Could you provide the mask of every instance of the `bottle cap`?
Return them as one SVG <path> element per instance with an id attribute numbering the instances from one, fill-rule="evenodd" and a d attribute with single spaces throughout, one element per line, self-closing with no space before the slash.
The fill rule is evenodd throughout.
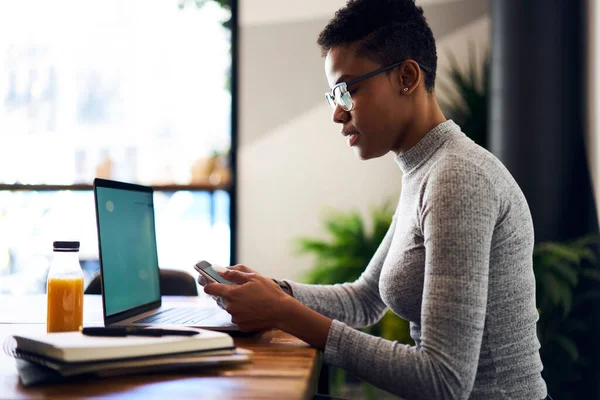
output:
<path id="1" fill-rule="evenodd" d="M 54 241 L 53 244 L 54 251 L 72 252 L 76 252 L 79 250 L 80 246 L 80 242 L 78 241 Z"/>

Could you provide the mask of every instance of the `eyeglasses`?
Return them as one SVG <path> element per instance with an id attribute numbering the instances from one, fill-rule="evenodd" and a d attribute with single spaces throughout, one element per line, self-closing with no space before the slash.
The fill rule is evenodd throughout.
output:
<path id="1" fill-rule="evenodd" d="M 329 104 L 334 110 L 338 104 L 344 111 L 351 111 L 355 106 L 348 88 L 353 85 L 361 81 L 399 66 L 405 61 L 402 61 L 385 67 L 378 69 L 346 82 L 341 82 L 335 85 L 331 90 L 332 91 L 324 94 Z M 422 69 L 426 72 L 430 73 L 431 69 L 419 63 L 417 63 L 421 69 Z"/>

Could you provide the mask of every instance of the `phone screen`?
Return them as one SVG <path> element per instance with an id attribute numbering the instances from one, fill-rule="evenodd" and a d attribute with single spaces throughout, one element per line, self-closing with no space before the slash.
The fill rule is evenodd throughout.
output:
<path id="1" fill-rule="evenodd" d="M 220 276 L 216 270 L 211 266 L 211 264 L 205 261 L 200 261 L 202 262 L 197 263 L 195 267 L 199 272 L 200 270 L 205 273 L 211 277 L 216 281 L 219 283 L 226 284 L 235 284 L 235 283 L 227 280 Z"/>

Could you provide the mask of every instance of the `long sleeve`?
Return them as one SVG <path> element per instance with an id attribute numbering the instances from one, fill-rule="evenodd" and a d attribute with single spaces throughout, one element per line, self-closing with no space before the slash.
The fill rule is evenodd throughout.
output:
<path id="1" fill-rule="evenodd" d="M 368 335 L 337 321 L 332 324 L 325 350 L 325 361 L 350 371 L 361 378 L 395 394 L 411 399 L 466 399 L 470 396 L 476 376 L 485 323 L 491 243 L 498 212 L 498 201 L 494 187 L 487 177 L 475 165 L 459 157 L 449 156 L 437 163 L 422 186 L 418 212 L 426 251 L 421 316 L 420 346 L 410 346 Z"/>
<path id="2" fill-rule="evenodd" d="M 391 244 L 396 224 L 396 217 L 393 221 L 384 238 L 365 270 L 356 282 L 332 285 L 310 285 L 297 283 L 287 280 L 286 281 L 291 287 L 295 298 L 308 307 L 330 318 L 342 321 L 350 326 L 359 328 L 371 325 L 379 321 L 384 314 L 387 308 L 381 299 L 379 292 L 379 282 L 381 270 Z"/>

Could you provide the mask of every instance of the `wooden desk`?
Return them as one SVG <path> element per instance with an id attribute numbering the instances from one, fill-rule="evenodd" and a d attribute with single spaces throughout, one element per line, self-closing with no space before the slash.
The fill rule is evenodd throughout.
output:
<path id="1" fill-rule="evenodd" d="M 81 399 L 85 398 L 162 399 L 172 400 L 191 399 L 310 399 L 315 393 L 321 365 L 321 353 L 294 337 L 280 331 L 269 331 L 249 337 L 234 338 L 236 345 L 254 351 L 253 362 L 239 366 L 208 369 L 197 369 L 193 371 L 119 377 L 101 380 L 95 379 L 82 382 L 25 388 L 19 382 L 14 360 L 0 351 L 0 399 Z M 0 344 L 11 334 L 45 332 L 46 295 L 24 296 L 14 296 L 0 295 Z M 101 296 L 86 295 L 84 302 L 84 326 L 102 324 Z M 163 297 L 163 304 L 201 304 L 212 299 L 204 296 L 196 297 Z"/>

